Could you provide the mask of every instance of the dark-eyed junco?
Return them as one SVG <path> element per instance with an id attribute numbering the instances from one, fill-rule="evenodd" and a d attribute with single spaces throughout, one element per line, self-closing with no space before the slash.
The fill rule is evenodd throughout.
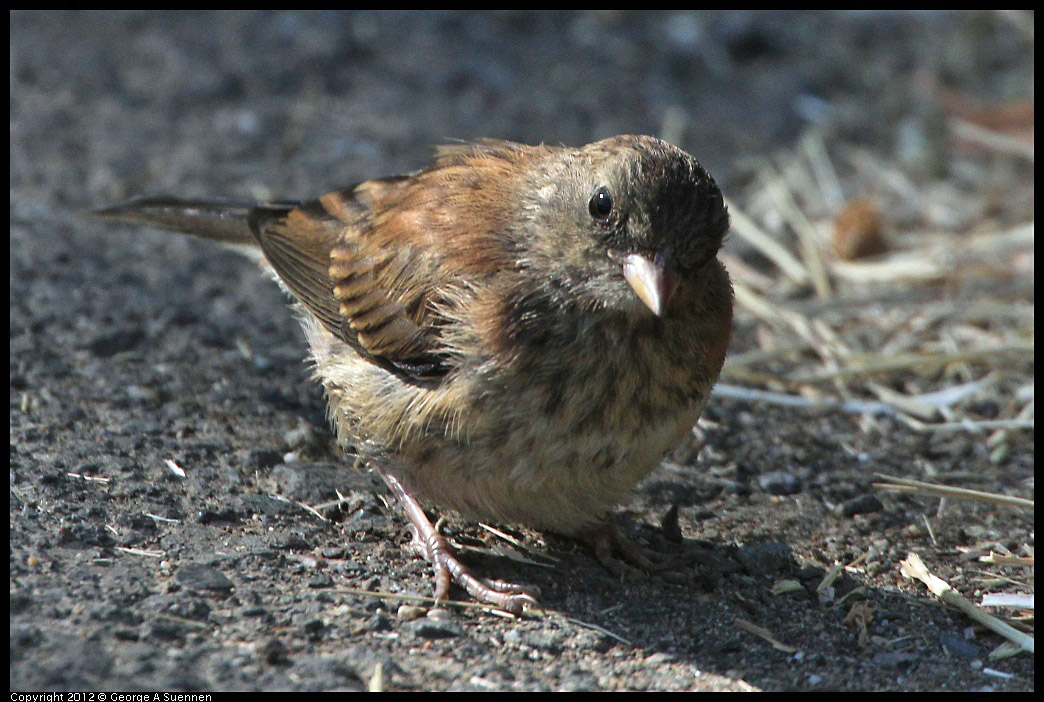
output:
<path id="1" fill-rule="evenodd" d="M 446 598 L 451 580 L 463 585 L 474 598 L 517 613 L 536 602 L 529 588 L 473 576 L 426 517 L 418 500 L 480 520 L 521 524 L 593 540 L 599 557 L 608 557 L 623 544 L 609 519 L 610 511 L 692 430 L 723 364 L 731 327 L 732 293 L 729 278 L 716 257 L 729 224 L 719 187 L 693 157 L 666 142 L 646 136 L 619 136 L 576 148 L 525 145 L 495 140 L 441 147 L 432 165 L 412 174 L 366 181 L 306 203 L 233 204 L 160 198 L 139 200 L 98 212 L 99 216 L 186 233 L 254 251 L 294 300 L 339 441 L 360 453 L 381 474 L 407 512 L 418 541 L 436 573 L 436 598 Z"/>

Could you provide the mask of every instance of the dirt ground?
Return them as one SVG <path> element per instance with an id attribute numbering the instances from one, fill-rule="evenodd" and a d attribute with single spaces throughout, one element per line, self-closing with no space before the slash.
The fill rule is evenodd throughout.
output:
<path id="1" fill-rule="evenodd" d="M 12 690 L 623 690 L 1033 690 L 1033 656 L 988 657 L 1003 640 L 938 602 L 922 584 L 901 577 L 898 562 L 916 550 L 933 571 L 975 601 L 978 547 L 988 542 L 1015 553 L 1033 545 L 1033 514 L 995 505 L 874 491 L 875 472 L 922 479 L 927 460 L 945 482 L 1032 498 L 1034 458 L 1032 431 L 1014 432 L 1000 461 L 976 434 L 925 434 L 886 414 L 869 429 L 857 413 L 788 407 L 727 396 L 713 399 L 698 433 L 621 505 L 621 524 L 649 545 L 701 549 L 701 565 L 676 582 L 640 573 L 614 580 L 582 543 L 498 524 L 529 548 L 528 563 L 497 555 L 505 540 L 449 514 L 444 531 L 471 549 L 465 557 L 485 574 L 539 585 L 547 614 L 517 619 L 474 608 L 435 609 L 406 595 L 431 595 L 430 569 L 410 548 L 405 521 L 378 480 L 336 452 L 319 390 L 308 378 L 304 341 L 279 291 L 243 258 L 194 241 L 86 220 L 81 213 L 140 194 L 304 199 L 362 179 L 415 169 L 440 141 L 488 136 L 531 142 L 581 144 L 622 132 L 663 135 L 695 155 L 741 205 L 751 159 L 788 152 L 823 114 L 833 115 L 828 137 L 889 158 L 910 114 L 924 114 L 917 72 L 930 67 L 954 88 L 985 102 L 1032 98 L 1033 45 L 1019 19 L 998 13 L 452 14 L 42 14 L 11 14 L 10 674 Z M 730 356 L 756 349 L 757 324 L 741 314 Z M 817 588 L 835 562 L 846 566 L 826 596 Z M 741 241 L 726 248 L 742 259 Z"/>

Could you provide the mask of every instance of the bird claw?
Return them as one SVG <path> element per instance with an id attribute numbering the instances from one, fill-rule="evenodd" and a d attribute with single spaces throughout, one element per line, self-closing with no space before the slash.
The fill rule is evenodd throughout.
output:
<path id="1" fill-rule="evenodd" d="M 667 553 L 651 549 L 632 540 L 623 534 L 615 523 L 607 522 L 589 531 L 587 535 L 593 545 L 596 559 L 615 576 L 624 577 L 636 568 L 645 572 L 658 574 L 668 580 L 674 581 L 671 571 L 675 571 L 692 566 L 699 557 L 698 552 L 690 551 L 675 553 Z"/>
<path id="2" fill-rule="evenodd" d="M 518 615 L 529 609 L 539 608 L 538 598 L 539 592 L 537 588 L 495 579 L 480 578 L 474 575 L 457 557 L 447 539 L 433 530 L 425 542 L 425 556 L 434 568 L 436 581 L 435 598 L 438 603 L 448 599 L 448 592 L 451 582 L 459 584 L 476 600 Z"/>
<path id="3" fill-rule="evenodd" d="M 395 475 L 386 469 L 378 469 L 380 474 L 400 502 L 409 518 L 413 541 L 434 569 L 436 602 L 447 601 L 451 584 L 455 582 L 461 586 L 476 600 L 518 615 L 530 609 L 540 608 L 537 599 L 539 592 L 536 588 L 494 579 L 485 579 L 475 576 L 457 557 L 454 548 L 429 520 L 418 502 Z"/>

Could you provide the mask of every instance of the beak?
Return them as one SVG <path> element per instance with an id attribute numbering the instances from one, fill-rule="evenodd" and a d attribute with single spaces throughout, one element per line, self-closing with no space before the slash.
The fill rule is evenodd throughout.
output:
<path id="1" fill-rule="evenodd" d="M 653 258 L 646 254 L 634 253 L 622 257 L 622 270 L 625 278 L 642 302 L 657 316 L 662 316 L 677 287 L 678 280 L 674 271 L 663 259 L 662 254 L 656 254 Z"/>

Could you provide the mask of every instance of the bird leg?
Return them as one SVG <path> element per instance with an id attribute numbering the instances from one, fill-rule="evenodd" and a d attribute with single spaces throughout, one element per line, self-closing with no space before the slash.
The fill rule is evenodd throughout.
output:
<path id="1" fill-rule="evenodd" d="M 403 483 L 392 471 L 382 467 L 377 467 L 378 472 L 396 497 L 408 516 L 416 545 L 420 548 L 426 560 L 432 564 L 435 575 L 435 601 L 440 602 L 447 600 L 451 581 L 459 584 L 475 599 L 515 614 L 520 614 L 527 609 L 538 607 L 534 589 L 526 586 L 493 579 L 478 578 L 457 557 L 453 548 L 446 538 L 439 533 L 425 514 L 420 504 Z"/>

